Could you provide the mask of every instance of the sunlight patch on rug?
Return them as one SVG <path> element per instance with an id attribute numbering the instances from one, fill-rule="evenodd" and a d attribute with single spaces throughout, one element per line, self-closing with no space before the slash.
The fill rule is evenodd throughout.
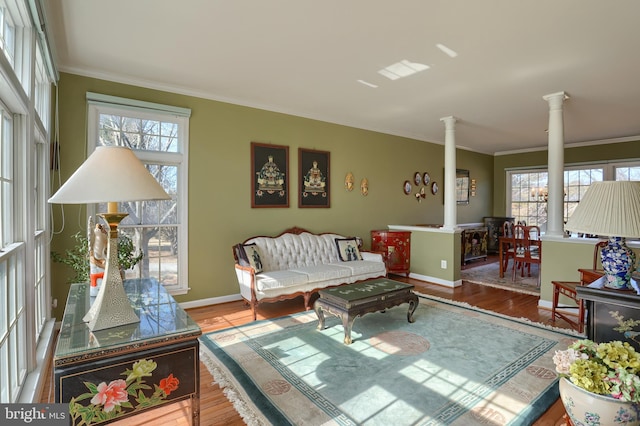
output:
<path id="1" fill-rule="evenodd" d="M 372 313 L 356 320 L 352 332 L 354 343 L 343 345 L 344 332 L 340 320 L 328 316 L 326 330 L 316 330 L 317 318 L 313 311 L 270 320 L 257 321 L 246 325 L 206 334 L 201 339 L 202 359 L 247 424 L 284 424 L 385 425 L 389 424 L 450 425 L 498 424 L 527 425 L 540 416 L 558 397 L 557 384 L 552 357 L 555 350 L 566 347 L 576 337 L 547 328 L 431 299 L 421 299 L 412 324 L 406 322 L 407 304 L 393 308 L 384 313 Z"/>

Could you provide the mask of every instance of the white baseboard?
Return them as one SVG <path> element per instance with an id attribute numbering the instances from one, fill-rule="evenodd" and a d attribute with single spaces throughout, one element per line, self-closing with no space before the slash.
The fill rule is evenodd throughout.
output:
<path id="1" fill-rule="evenodd" d="M 197 308 L 212 305 L 242 300 L 241 294 L 236 294 L 218 297 L 203 299 L 192 301 L 180 303 L 178 304 L 184 309 Z"/>
<path id="2" fill-rule="evenodd" d="M 409 276 L 411 278 L 417 279 L 419 280 L 441 285 L 454 288 L 462 285 L 462 280 L 451 281 L 438 278 L 414 273 L 410 273 Z"/>

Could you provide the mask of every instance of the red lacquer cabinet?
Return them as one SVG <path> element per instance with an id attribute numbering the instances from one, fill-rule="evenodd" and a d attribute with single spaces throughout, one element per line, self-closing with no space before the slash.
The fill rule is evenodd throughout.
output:
<path id="1" fill-rule="evenodd" d="M 382 253 L 385 261 L 388 273 L 397 274 L 404 274 L 409 277 L 410 269 L 410 258 L 411 232 L 406 231 L 386 230 L 375 230 L 371 231 L 371 249 L 373 251 Z"/>

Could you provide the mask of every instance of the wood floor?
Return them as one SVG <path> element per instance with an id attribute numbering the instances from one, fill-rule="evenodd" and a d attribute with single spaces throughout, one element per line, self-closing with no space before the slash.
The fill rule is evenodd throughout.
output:
<path id="1" fill-rule="evenodd" d="M 464 282 L 463 285 L 454 289 L 394 275 L 390 278 L 414 284 L 417 292 L 428 294 L 451 300 L 463 302 L 488 310 L 515 317 L 523 317 L 533 321 L 557 326 L 570 329 L 570 325 L 561 319 L 552 324 L 550 310 L 538 308 L 538 297 Z M 224 395 L 219 386 L 213 383 L 213 378 L 202 362 L 200 368 L 201 386 L 200 409 L 201 426 L 230 425 L 244 425 L 243 421 Z M 203 333 L 244 324 L 252 321 L 251 311 L 241 302 L 232 302 L 213 306 L 191 309 L 186 312 L 200 325 Z M 190 409 L 188 401 L 173 404 L 144 413 L 111 424 L 129 426 L 162 424 L 164 426 L 190 425 Z M 301 311 L 303 307 L 302 297 L 292 300 L 262 305 L 258 311 L 258 319 L 268 319 Z M 559 399 L 533 426 L 558 426 L 566 424 L 563 418 L 565 411 Z M 42 403 L 52 402 L 53 390 L 49 379 L 41 399 Z"/>

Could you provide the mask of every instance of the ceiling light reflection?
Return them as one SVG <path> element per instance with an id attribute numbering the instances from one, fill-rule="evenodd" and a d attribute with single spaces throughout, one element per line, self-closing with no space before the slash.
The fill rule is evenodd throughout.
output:
<path id="1" fill-rule="evenodd" d="M 413 62 L 406 60 L 402 60 L 386 67 L 383 69 L 378 71 L 378 73 L 390 79 L 391 80 L 395 80 L 406 77 L 425 70 L 430 68 L 429 66 L 424 64 Z"/>
<path id="2" fill-rule="evenodd" d="M 356 81 L 366 86 L 373 88 L 378 88 L 378 86 L 374 84 L 368 82 L 360 79 L 359 79 Z"/>
<path id="3" fill-rule="evenodd" d="M 458 56 L 458 53 L 446 46 L 442 44 L 438 43 L 437 45 L 436 43 L 436 47 L 449 56 L 449 57 L 454 58 Z"/>

